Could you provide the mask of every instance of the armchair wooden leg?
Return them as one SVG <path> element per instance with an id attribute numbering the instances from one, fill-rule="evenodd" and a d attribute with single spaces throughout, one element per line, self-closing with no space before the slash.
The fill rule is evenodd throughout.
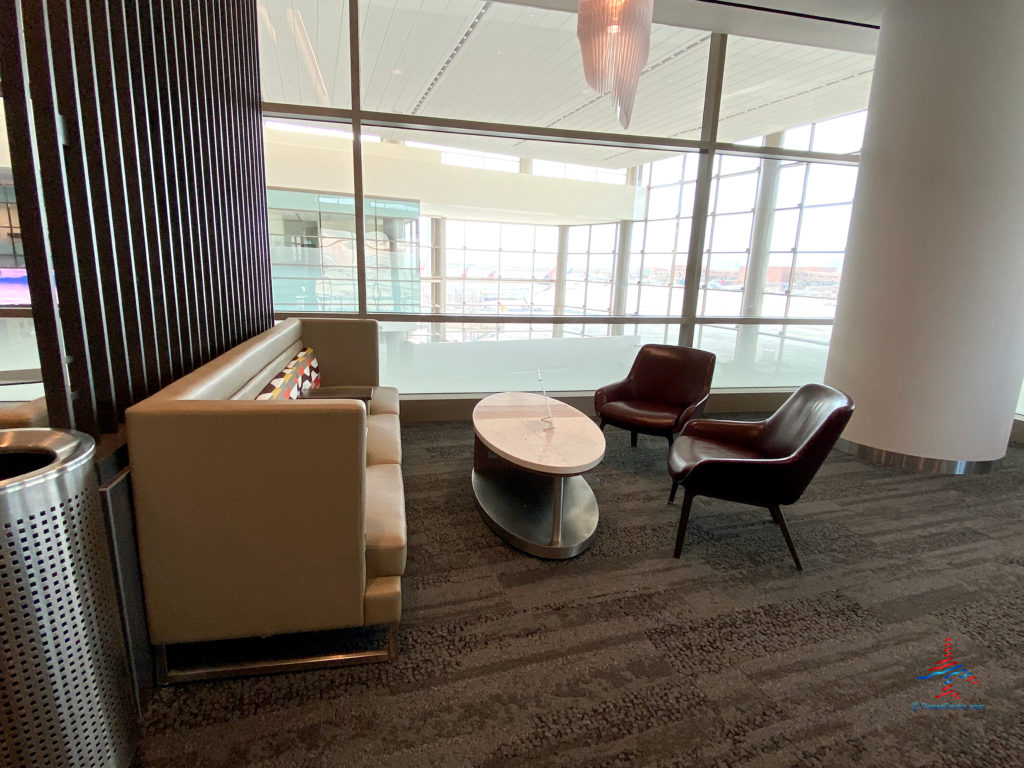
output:
<path id="1" fill-rule="evenodd" d="M 668 501 L 668 504 L 673 504 L 675 497 L 680 481 L 674 479 L 673 483 Z"/>
<path id="2" fill-rule="evenodd" d="M 674 433 L 669 432 L 666 436 L 669 444 L 669 448 L 671 449 L 674 443 L 674 437 L 675 437 Z"/>
<path id="3" fill-rule="evenodd" d="M 637 442 L 638 434 L 636 431 L 631 431 L 631 447 L 635 447 L 637 446 Z"/>
<path id="4" fill-rule="evenodd" d="M 684 492 L 684 499 L 682 505 L 675 549 L 673 557 L 678 559 L 681 555 L 686 530 L 691 509 L 694 495 L 688 488 Z"/>
<path id="5" fill-rule="evenodd" d="M 778 523 L 781 529 L 788 547 L 798 570 L 802 570 L 802 567 L 785 520 L 779 505 L 775 505 L 770 508 L 773 517 Z"/>
<path id="6" fill-rule="evenodd" d="M 607 422 L 604 418 L 601 418 L 599 427 L 602 432 L 603 432 Z"/>
<path id="7" fill-rule="evenodd" d="M 779 517 L 775 507 L 769 507 L 769 509 L 772 519 L 775 524 L 779 524 Z"/>

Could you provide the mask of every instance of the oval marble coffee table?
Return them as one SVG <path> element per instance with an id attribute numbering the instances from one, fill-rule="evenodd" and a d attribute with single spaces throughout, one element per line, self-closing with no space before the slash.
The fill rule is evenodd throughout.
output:
<path id="1" fill-rule="evenodd" d="M 472 413 L 476 437 L 472 483 L 483 519 L 501 538 L 518 549 L 542 558 L 565 559 L 576 556 L 589 546 L 595 534 L 598 521 L 598 505 L 592 489 L 580 475 L 599 464 L 605 454 L 605 439 L 597 425 L 582 412 L 558 400 L 548 399 L 554 424 L 548 421 L 544 397 L 533 393 L 507 392 L 489 396 L 479 402 Z"/>

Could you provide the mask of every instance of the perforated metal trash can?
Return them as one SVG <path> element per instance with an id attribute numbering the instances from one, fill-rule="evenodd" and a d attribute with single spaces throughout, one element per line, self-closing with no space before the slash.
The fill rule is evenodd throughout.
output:
<path id="1" fill-rule="evenodd" d="M 0 694 L 0 766 L 7 768 L 119 768 L 130 765 L 136 740 L 132 697 L 108 540 L 93 467 L 94 441 L 83 433 L 45 429 L 0 430 Z"/>

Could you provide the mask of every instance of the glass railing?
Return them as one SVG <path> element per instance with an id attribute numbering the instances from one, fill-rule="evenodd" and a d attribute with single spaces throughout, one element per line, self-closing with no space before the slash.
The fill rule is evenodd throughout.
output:
<path id="1" fill-rule="evenodd" d="M 549 391 L 589 391 L 625 377 L 640 347 L 648 343 L 678 343 L 680 323 L 592 323 L 584 324 L 465 322 L 449 321 L 380 322 L 380 366 L 382 383 L 396 387 L 405 394 L 450 394 L 501 391 L 536 391 L 538 368 Z M 704 324 L 699 326 L 693 345 L 717 353 L 714 388 L 754 388 L 791 387 L 823 379 L 831 326 Z"/>

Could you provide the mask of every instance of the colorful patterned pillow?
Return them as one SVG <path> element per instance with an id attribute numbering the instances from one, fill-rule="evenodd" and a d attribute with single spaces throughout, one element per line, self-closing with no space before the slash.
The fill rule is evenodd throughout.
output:
<path id="1" fill-rule="evenodd" d="M 255 399 L 264 400 L 298 399 L 319 387 L 320 381 L 319 365 L 312 348 L 305 348 L 298 353 L 266 386 Z"/>

